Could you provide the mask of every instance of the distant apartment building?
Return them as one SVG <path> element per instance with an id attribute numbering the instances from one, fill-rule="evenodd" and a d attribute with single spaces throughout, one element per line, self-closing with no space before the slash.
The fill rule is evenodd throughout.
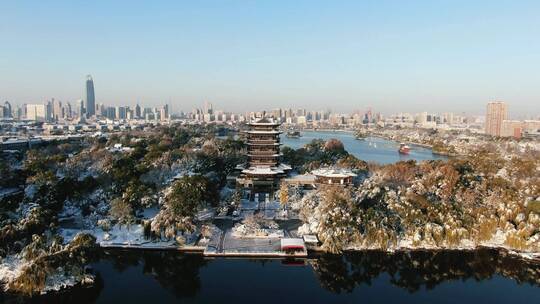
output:
<path id="1" fill-rule="evenodd" d="M 127 107 L 119 106 L 117 106 L 116 109 L 116 119 L 122 120 L 120 119 L 126 119 L 127 117 Z"/>
<path id="2" fill-rule="evenodd" d="M 519 138 L 526 134 L 537 134 L 540 130 L 540 120 L 527 120 L 523 121 L 511 120 L 504 120 L 502 123 L 501 132 L 500 136 L 505 137 L 512 137 Z"/>
<path id="3" fill-rule="evenodd" d="M 416 123 L 417 123 L 421 125 L 425 124 L 428 120 L 428 113 L 426 112 L 422 112 L 417 114 L 415 119 Z"/>
<path id="4" fill-rule="evenodd" d="M 112 107 L 107 107 L 107 111 L 106 116 L 108 119 L 114 120 L 116 117 L 116 108 Z"/>
<path id="5" fill-rule="evenodd" d="M 135 118 L 139 119 L 139 118 L 143 117 L 140 115 L 142 114 L 140 105 L 138 103 L 135 107 Z"/>
<path id="6" fill-rule="evenodd" d="M 4 106 L 0 106 L 1 109 L 0 110 L 2 110 L 2 115 L 0 115 L 0 118 L 9 118 L 13 117 L 12 107 L 9 101 L 5 101 Z"/>
<path id="7" fill-rule="evenodd" d="M 298 116 L 297 119 L 297 124 L 305 126 L 307 125 L 307 121 L 306 116 Z"/>
<path id="8" fill-rule="evenodd" d="M 489 135 L 496 136 L 501 136 L 502 126 L 504 120 L 507 120 L 507 105 L 503 102 L 491 102 L 487 104 L 486 123 L 485 133 Z"/>
<path id="9" fill-rule="evenodd" d="M 169 107 L 168 105 L 164 105 L 160 110 L 160 118 L 162 121 L 165 120 L 169 119 Z"/>
<path id="10" fill-rule="evenodd" d="M 523 130 L 523 123 L 522 121 L 512 120 L 503 120 L 501 126 L 501 128 L 499 136 L 506 137 L 511 137 L 520 138 Z"/>
<path id="11" fill-rule="evenodd" d="M 26 107 L 26 118 L 29 120 L 39 121 L 42 122 L 46 120 L 47 116 L 47 109 L 46 105 L 42 104 L 27 104 Z"/>
<path id="12" fill-rule="evenodd" d="M 540 120 L 525 120 L 523 123 L 523 130 L 526 132 L 539 132 L 540 130 Z"/>
<path id="13" fill-rule="evenodd" d="M 454 123 L 454 114 L 450 112 L 451 113 L 443 113 L 442 118 L 442 123 L 446 123 L 446 124 L 450 125 Z"/>
<path id="14" fill-rule="evenodd" d="M 64 117 L 64 109 L 62 105 L 62 102 L 53 98 L 51 103 L 52 105 L 52 120 L 57 122 L 58 121 L 63 119 Z"/>

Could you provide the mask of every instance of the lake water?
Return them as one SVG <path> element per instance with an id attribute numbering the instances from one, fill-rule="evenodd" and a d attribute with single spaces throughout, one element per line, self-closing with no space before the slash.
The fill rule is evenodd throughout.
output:
<path id="1" fill-rule="evenodd" d="M 501 254 L 494 250 L 483 249 L 478 251 L 404 252 L 391 254 L 380 252 L 366 252 L 336 256 L 322 256 L 294 263 L 278 259 L 206 259 L 201 256 L 159 251 L 105 251 L 100 260 L 92 265 L 98 276 L 96 287 L 84 289 L 73 289 L 67 292 L 34 299 L 35 302 L 66 303 L 142 303 L 146 304 L 163 303 L 438 303 L 491 303 L 540 303 L 540 268 L 537 264 Z"/>
<path id="2" fill-rule="evenodd" d="M 344 145 L 345 149 L 356 157 L 365 161 L 372 162 L 376 162 L 382 164 L 394 163 L 400 161 L 413 159 L 419 161 L 437 159 L 446 159 L 447 157 L 439 155 L 433 155 L 431 149 L 414 145 L 411 146 L 411 151 L 409 155 L 403 155 L 398 153 L 399 143 L 381 138 L 375 137 L 369 137 L 363 140 L 357 140 L 351 132 L 338 132 L 304 131 L 301 138 L 288 138 L 283 134 L 281 140 L 283 144 L 292 148 L 297 149 L 302 147 L 314 139 L 320 139 L 327 140 L 331 138 L 339 139 Z"/>

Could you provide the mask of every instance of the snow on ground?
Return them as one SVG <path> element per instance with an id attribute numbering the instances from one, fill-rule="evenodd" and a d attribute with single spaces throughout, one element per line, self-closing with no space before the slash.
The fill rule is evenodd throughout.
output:
<path id="1" fill-rule="evenodd" d="M 198 221 L 202 221 L 211 220 L 215 215 L 215 211 L 212 209 L 204 209 L 206 210 L 199 211 L 196 216 L 196 217 Z"/>
<path id="2" fill-rule="evenodd" d="M 498 229 L 491 239 L 487 241 L 482 243 L 483 246 L 490 247 L 498 248 L 505 247 L 506 234 L 502 231 L 503 230 Z"/>
<path id="3" fill-rule="evenodd" d="M 23 268 L 27 263 L 23 261 L 18 257 L 13 255 L 11 255 L 2 259 L 0 263 L 0 282 L 6 284 L 12 281 L 19 276 Z"/>
<path id="4" fill-rule="evenodd" d="M 154 207 L 146 208 L 138 215 L 142 215 L 142 218 L 145 219 L 152 219 L 158 214 L 160 209 L 159 208 L 158 206 L 152 206 Z"/>
<path id="5" fill-rule="evenodd" d="M 90 274 L 86 274 L 81 277 L 68 274 L 60 267 L 57 271 L 52 274 L 47 276 L 44 290 L 40 293 L 44 294 L 51 291 L 58 291 L 75 285 L 82 282 L 84 284 L 92 284 L 95 278 Z M 18 277 L 21 273 L 23 268 L 29 264 L 23 261 L 22 259 L 14 255 L 10 255 L 2 260 L 0 264 L 0 282 L 4 284 L 4 288 L 7 288 L 7 285 Z"/>
<path id="6" fill-rule="evenodd" d="M 82 212 L 81 207 L 73 202 L 69 201 L 66 201 L 63 206 L 63 208 L 59 214 L 58 215 L 59 218 L 70 218 L 78 216 L 81 216 Z"/>
<path id="7" fill-rule="evenodd" d="M 232 233 L 231 235 L 237 238 L 284 238 L 284 231 L 280 229 L 267 229 L 269 228 L 251 229 L 247 228 L 243 223 L 232 228 Z"/>
<path id="8" fill-rule="evenodd" d="M 44 294 L 48 292 L 55 291 L 59 291 L 68 287 L 74 286 L 80 282 L 81 278 L 77 276 L 69 275 L 65 274 L 62 269 L 59 269 L 51 275 L 47 276 L 44 290 L 42 290 L 41 294 Z"/>
<path id="9" fill-rule="evenodd" d="M 91 229 L 86 229 L 64 228 L 59 229 L 59 234 L 63 237 L 65 242 L 69 242 L 80 232 L 91 234 L 96 237 L 96 243 L 108 245 L 114 244 L 133 245 L 145 243 L 150 241 L 144 239 L 143 226 L 139 224 L 129 226 L 129 230 L 126 226 L 119 227 L 118 225 L 113 226 L 109 231 L 104 231 L 98 227 Z"/>
<path id="10" fill-rule="evenodd" d="M 165 248 L 178 247 L 177 243 L 174 239 L 168 240 L 153 240 L 145 238 L 143 225 L 139 224 L 133 224 L 128 227 L 115 225 L 110 230 L 105 231 L 98 227 L 91 229 L 83 229 L 63 228 L 59 229 L 59 234 L 63 237 L 65 242 L 69 242 L 80 232 L 91 234 L 96 237 L 96 242 L 103 247 L 137 247 L 160 248 Z M 194 245 L 198 238 L 200 232 L 196 232 L 192 234 L 184 235 L 187 245 Z"/>

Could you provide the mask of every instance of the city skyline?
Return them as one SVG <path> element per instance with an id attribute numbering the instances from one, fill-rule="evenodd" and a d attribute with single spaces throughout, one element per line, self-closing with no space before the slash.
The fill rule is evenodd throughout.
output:
<path id="1" fill-rule="evenodd" d="M 3 3 L 1 11 L 4 47 L 0 52 L 0 98 L 16 104 L 41 102 L 53 97 L 65 101 L 84 99 L 81 75 L 92 74 L 97 81 L 96 102 L 114 105 L 143 103 L 154 106 L 168 102 L 175 109 L 188 110 L 207 100 L 233 111 L 256 110 L 264 107 L 327 108 L 330 104 L 333 111 L 346 112 L 373 107 L 384 113 L 399 111 L 460 112 L 483 113 L 486 101 L 503 100 L 511 105 L 513 115 L 540 114 L 540 93 L 538 88 L 540 60 L 539 21 L 534 13 L 540 6 L 534 0 L 515 3 L 478 1 L 446 4 L 425 2 L 399 3 L 382 2 L 375 5 L 352 2 L 330 5 L 323 2 L 267 3 L 234 1 L 203 4 L 165 2 L 129 5 L 122 2 L 95 2 L 90 5 L 59 1 L 51 4 L 29 1 L 21 4 Z"/>
<path id="2" fill-rule="evenodd" d="M 14 104 L 17 108 L 24 108 L 29 105 L 34 106 L 39 105 L 45 108 L 50 107 L 46 112 L 50 113 L 51 119 L 56 121 L 60 118 L 72 118 L 72 102 L 78 109 L 73 113 L 83 114 L 87 117 L 92 117 L 100 112 L 100 115 L 106 117 L 114 117 L 118 116 L 118 108 L 132 109 L 134 117 L 140 117 L 141 104 L 147 109 L 156 108 L 166 109 L 167 117 L 171 111 L 169 108 L 172 104 L 170 101 L 153 106 L 150 104 L 138 102 L 134 103 L 117 103 L 107 104 L 100 102 L 96 103 L 93 78 L 92 75 L 86 75 L 85 88 L 82 99 L 64 101 L 64 108 L 62 105 L 62 100 L 51 98 L 41 102 L 32 103 Z M 393 116 L 405 114 L 424 115 L 430 114 L 443 116 L 456 114 L 471 117 L 485 117 L 487 113 L 473 113 L 456 109 L 452 111 L 441 112 L 421 110 L 421 111 L 396 110 L 386 113 L 379 111 L 374 111 L 373 107 L 369 106 L 363 109 L 357 108 L 347 112 L 334 111 L 331 107 L 322 108 L 296 107 L 292 106 L 282 107 L 259 108 L 255 110 L 245 109 L 242 111 L 232 111 L 225 107 L 219 107 L 213 110 L 224 113 L 229 113 L 244 114 L 250 112 L 257 112 L 264 111 L 271 112 L 275 110 L 292 111 L 302 110 L 313 113 L 318 112 L 324 112 L 347 115 L 350 114 L 362 114 L 375 112 L 379 114 Z M 190 109 L 179 108 L 174 114 L 193 113 L 195 111 L 201 111 L 208 114 L 208 108 L 213 109 L 213 103 L 206 100 L 201 104 L 195 105 Z M 538 114 L 530 113 L 527 115 L 508 115 L 507 111 L 507 118 L 518 119 L 538 119 Z M 8 100 L 4 103 L 9 107 L 9 111 L 3 111 L 12 115 L 11 104 Z M 500 103 L 507 103 L 499 100 L 488 101 L 487 104 Z M 114 113 L 110 115 L 111 108 Z M 69 107 L 68 111 L 65 107 Z M 58 115 L 61 111 L 62 115 Z"/>

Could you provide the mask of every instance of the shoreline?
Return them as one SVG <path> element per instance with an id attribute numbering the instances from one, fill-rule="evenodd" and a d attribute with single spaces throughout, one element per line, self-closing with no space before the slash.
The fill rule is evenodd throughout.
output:
<path id="1" fill-rule="evenodd" d="M 123 244 L 98 244 L 99 249 L 103 252 L 124 251 L 176 251 L 181 254 L 192 255 L 199 255 L 206 259 L 219 259 L 274 260 L 296 260 L 301 261 L 316 260 L 324 255 L 343 256 L 348 254 L 378 252 L 390 255 L 397 253 L 430 252 L 428 253 L 449 252 L 457 253 L 466 252 L 472 252 L 484 250 L 491 250 L 502 256 L 510 256 L 525 262 L 540 263 L 540 252 L 526 252 L 499 246 L 479 245 L 474 247 L 448 248 L 418 247 L 402 247 L 391 249 L 369 248 L 348 248 L 339 253 L 331 253 L 316 247 L 312 247 L 308 248 L 307 255 L 303 256 L 266 254 L 212 254 L 208 255 L 203 252 L 205 247 L 199 246 L 142 246 Z M 86 282 L 83 280 L 68 284 L 62 284 L 58 286 L 48 286 L 49 288 L 39 294 L 40 296 L 58 293 L 68 292 L 73 289 L 80 288 L 92 288 L 95 284 Z M 5 294 L 17 294 L 10 290 L 5 288 L 8 284 L 1 281 L 0 286 Z M 95 274 L 92 275 L 95 280 Z"/>
<path id="2" fill-rule="evenodd" d="M 434 154 L 446 156 L 455 156 L 452 154 L 448 154 L 433 152 L 433 146 L 430 144 L 408 141 L 401 141 L 397 139 L 391 138 L 392 137 L 381 135 L 383 134 L 368 133 L 366 137 L 371 137 L 383 139 L 394 142 L 399 143 L 403 142 L 409 145 L 412 145 L 424 148 L 431 149 Z M 313 133 L 315 132 L 338 133 L 348 133 L 354 135 L 355 131 L 354 130 L 332 129 L 316 129 L 318 130 L 310 129 L 303 129 L 300 131 L 305 132 L 309 132 Z"/>
<path id="3" fill-rule="evenodd" d="M 498 251 L 526 260 L 540 262 L 540 252 L 536 252 L 522 251 L 501 246 L 478 245 L 474 247 L 446 248 L 422 247 L 402 247 L 389 249 L 373 248 L 346 248 L 340 253 L 331 253 L 318 247 L 308 247 L 306 256 L 300 256 L 290 255 L 283 253 L 278 254 L 260 253 L 253 252 L 249 253 L 235 254 L 231 253 L 227 254 L 206 254 L 204 251 L 206 247 L 200 246 L 146 246 L 122 244 L 99 244 L 100 249 L 107 250 L 132 250 L 165 251 L 175 251 L 187 254 L 197 254 L 207 258 L 226 258 L 230 257 L 251 259 L 250 258 L 264 259 L 269 258 L 285 259 L 289 258 L 298 259 L 308 259 L 318 254 L 327 254 L 340 255 L 344 253 L 367 252 L 376 251 L 390 254 L 396 252 L 410 252 L 423 251 L 432 252 L 443 251 L 466 252 L 489 249 Z"/>

